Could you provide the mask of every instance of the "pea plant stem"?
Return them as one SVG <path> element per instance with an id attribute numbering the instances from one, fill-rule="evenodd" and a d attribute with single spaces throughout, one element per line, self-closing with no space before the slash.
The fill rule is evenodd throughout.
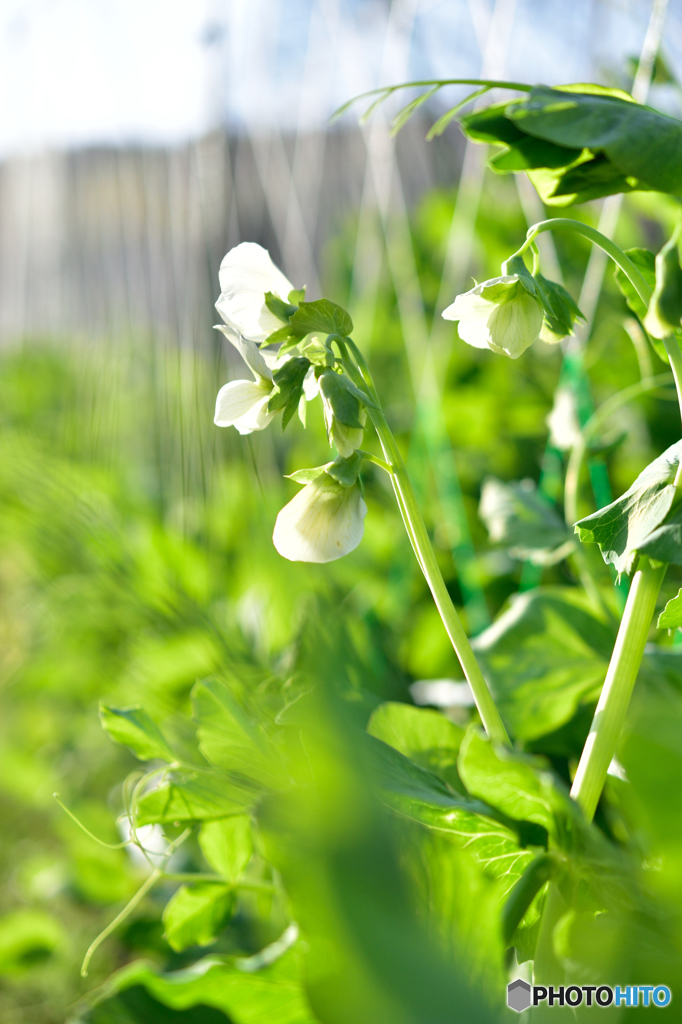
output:
<path id="1" fill-rule="evenodd" d="M 619 739 L 642 658 L 658 595 L 667 566 L 652 567 L 646 558 L 643 565 L 635 572 L 607 674 L 588 737 L 574 778 L 571 795 L 580 806 L 588 821 L 593 818 Z"/>
<path id="2" fill-rule="evenodd" d="M 375 387 L 365 360 L 357 346 L 348 339 L 348 343 L 342 346 L 346 371 L 356 384 L 366 387 L 377 405 L 367 410 L 377 433 L 385 458 L 391 469 L 391 480 L 410 541 L 448 635 L 471 689 L 484 727 L 491 738 L 509 746 L 510 741 L 506 730 L 445 583 L 418 504 L 416 496 L 395 438 L 381 409 Z M 351 361 L 348 354 L 350 347 L 356 362 Z"/>

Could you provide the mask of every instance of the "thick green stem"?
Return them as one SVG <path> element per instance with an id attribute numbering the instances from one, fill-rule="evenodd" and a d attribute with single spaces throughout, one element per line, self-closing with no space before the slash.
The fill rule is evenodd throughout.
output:
<path id="1" fill-rule="evenodd" d="M 652 568 L 647 559 L 643 559 L 644 564 L 634 575 L 610 664 L 588 737 L 580 760 L 571 791 L 571 795 L 581 807 L 588 821 L 593 818 L 606 778 L 609 766 L 613 760 L 642 658 L 658 594 L 667 566 Z"/>
<path id="2" fill-rule="evenodd" d="M 484 727 L 489 736 L 509 746 L 510 740 L 469 641 L 448 591 L 437 561 L 409 476 L 397 444 L 379 404 L 377 393 L 368 367 L 360 351 L 350 339 L 345 339 L 341 345 L 346 370 L 355 383 L 366 386 L 378 406 L 367 410 L 377 433 L 385 458 L 392 470 L 391 480 L 409 538 L 444 625 L 471 689 Z M 348 357 L 348 347 L 352 350 L 357 366 Z"/>

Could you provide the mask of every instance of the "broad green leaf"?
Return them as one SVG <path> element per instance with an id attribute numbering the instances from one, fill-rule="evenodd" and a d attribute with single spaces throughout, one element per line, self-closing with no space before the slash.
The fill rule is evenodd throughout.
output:
<path id="1" fill-rule="evenodd" d="M 533 855 L 523 847 L 529 845 L 542 846 L 546 844 L 547 831 L 536 823 L 512 820 L 505 814 L 480 801 L 453 791 L 440 779 L 384 744 L 375 741 L 369 749 L 381 797 L 387 805 L 404 817 L 435 830 L 448 833 L 496 878 L 504 878 L 506 887 L 511 887 Z"/>
<path id="2" fill-rule="evenodd" d="M 220 772 L 191 775 L 183 779 L 179 778 L 163 784 L 142 796 L 137 805 L 137 824 L 200 821 L 234 815 L 241 815 L 250 810 L 256 803 L 257 795 L 253 790 Z"/>
<path id="3" fill-rule="evenodd" d="M 235 699 L 227 686 L 219 680 L 210 679 L 196 683 L 192 691 L 192 700 L 195 717 L 198 723 L 197 734 L 202 752 L 209 761 L 224 770 L 237 773 L 262 786 L 271 787 L 281 784 L 283 769 L 277 758 L 274 746 L 260 724 L 251 719 Z"/>
<path id="4" fill-rule="evenodd" d="M 219 883 L 201 882 L 190 886 L 181 885 L 165 907 L 162 918 L 165 929 L 165 937 L 171 947 L 178 952 L 195 945 L 204 946 L 213 942 L 233 912 L 235 897 L 232 889 Z"/>
<path id="5" fill-rule="evenodd" d="M 636 103 L 619 95 L 577 91 L 581 87 L 553 89 L 540 86 L 535 88 L 519 103 L 509 107 L 508 115 L 523 133 L 566 147 L 603 153 L 621 174 L 636 180 L 639 187 L 677 194 L 682 190 L 682 122 Z"/>
<path id="6" fill-rule="evenodd" d="M 348 313 L 340 306 L 326 299 L 321 299 L 311 302 L 301 302 L 298 309 L 291 317 L 290 322 L 293 329 L 302 336 L 312 332 L 322 332 L 326 334 L 337 334 L 343 337 L 351 335 L 353 328 L 353 322 Z"/>
<path id="7" fill-rule="evenodd" d="M 348 487 L 353 486 L 356 482 L 361 469 L 363 458 L 362 454 L 357 451 L 350 456 L 345 458 L 340 455 L 323 469 L 326 473 L 343 486 Z"/>
<path id="8" fill-rule="evenodd" d="M 305 300 L 306 287 L 299 289 L 294 289 L 289 293 L 288 298 L 289 303 L 298 306 L 301 302 Z"/>
<path id="9" fill-rule="evenodd" d="M 552 207 L 564 207 L 604 197 L 616 193 L 625 193 L 633 191 L 639 184 L 633 179 L 628 178 L 603 154 L 591 155 L 590 150 L 584 150 L 572 164 L 562 169 L 540 168 L 527 171 L 529 179 L 545 204 Z"/>
<path id="10" fill-rule="evenodd" d="M 458 761 L 459 773 L 469 793 L 501 811 L 510 818 L 519 821 L 531 821 L 542 826 L 556 839 L 554 812 L 558 802 L 555 780 L 545 765 L 536 758 L 520 755 L 494 745 L 476 724 L 468 729 L 461 746 Z"/>
<path id="11" fill-rule="evenodd" d="M 599 544 L 605 563 L 614 565 L 618 573 L 630 573 L 640 550 L 654 532 L 665 520 L 671 508 L 675 495 L 674 479 L 682 452 L 682 440 L 669 447 L 665 452 L 646 467 L 625 494 L 609 505 L 578 522 L 576 528 L 582 542 L 595 542 Z"/>
<path id="12" fill-rule="evenodd" d="M 359 420 L 360 410 L 360 403 L 357 398 L 346 385 L 346 378 L 332 370 L 325 370 L 320 375 L 318 379 L 320 391 L 325 401 L 331 409 L 334 418 L 344 425 L 354 428 L 361 428 L 364 424 Z"/>
<path id="13" fill-rule="evenodd" d="M 682 565 L 682 506 L 677 506 L 667 517 L 662 525 L 656 528 L 639 547 L 639 552 L 653 560 L 670 564 Z"/>
<path id="14" fill-rule="evenodd" d="M 127 1013 L 127 1003 L 121 998 L 134 987 L 142 986 L 158 1002 L 176 1011 L 188 1011 L 195 1007 L 197 1024 L 201 1024 L 203 1008 L 210 1007 L 224 1013 L 232 1024 L 318 1024 L 318 1019 L 310 1010 L 303 986 L 301 952 L 294 947 L 273 962 L 266 961 L 258 970 L 255 963 L 256 957 L 248 959 L 208 956 L 183 970 L 166 973 L 155 970 L 149 963 L 141 961 L 128 965 L 111 978 L 102 993 L 106 997 L 85 1018 L 90 1024 L 111 1024 L 120 1018 L 113 1015 L 119 1007 Z M 148 1024 L 149 1020 L 121 1015 L 121 1021 Z M 103 1016 L 108 1009 L 112 1016 Z"/>
<path id="15" fill-rule="evenodd" d="M 246 814 L 203 823 L 198 838 L 200 847 L 207 862 L 230 882 L 236 882 L 241 876 L 253 852 L 251 819 Z"/>
<path id="16" fill-rule="evenodd" d="M 368 725 L 368 733 L 392 747 L 418 765 L 439 776 L 456 789 L 462 791 L 462 786 L 456 767 L 458 750 L 464 734 L 463 729 L 438 712 L 414 707 L 407 704 L 390 702 L 381 705 L 373 712 Z"/>
<path id="17" fill-rule="evenodd" d="M 682 588 L 675 597 L 668 601 L 663 611 L 660 613 L 657 624 L 658 628 L 665 628 L 670 630 L 682 627 Z"/>
<path id="18" fill-rule="evenodd" d="M 274 371 L 273 376 L 275 386 L 268 403 L 268 411 L 276 411 L 283 408 L 282 430 L 286 427 L 296 411 L 303 392 L 303 382 L 311 365 L 310 360 L 301 356 L 295 356 L 288 360 L 278 369 Z"/>
<path id="19" fill-rule="evenodd" d="M 510 607 L 486 630 L 475 639 L 473 645 L 490 685 L 501 714 L 516 739 L 527 741 L 554 731 L 571 719 L 580 705 L 596 701 L 603 682 L 615 639 L 615 625 L 597 618 L 587 597 L 578 588 L 537 588 L 514 597 Z"/>
<path id="20" fill-rule="evenodd" d="M 545 499 L 538 495 L 536 486 L 532 480 L 504 483 L 493 477 L 488 477 L 483 481 L 479 513 L 489 532 L 490 542 L 507 546 L 512 557 L 542 565 L 551 565 L 565 558 L 574 547 L 575 542 L 568 532 L 563 520 L 553 506 Z"/>
<path id="21" fill-rule="evenodd" d="M 121 709 L 113 708 L 101 703 L 99 712 L 102 725 L 105 730 L 114 741 L 129 747 L 140 760 L 162 759 L 171 762 L 176 759 L 172 749 L 156 724 L 140 705 Z"/>

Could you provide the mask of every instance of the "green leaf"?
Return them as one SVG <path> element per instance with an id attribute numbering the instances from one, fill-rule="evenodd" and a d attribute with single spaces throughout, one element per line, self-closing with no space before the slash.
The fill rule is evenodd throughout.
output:
<path id="1" fill-rule="evenodd" d="M 311 302 L 301 302 L 297 311 L 291 316 L 290 323 L 295 332 L 301 336 L 314 332 L 322 332 L 326 334 L 337 334 L 343 337 L 351 335 L 353 328 L 352 320 L 348 313 L 340 306 L 326 299 L 321 299 Z"/>
<path id="2" fill-rule="evenodd" d="M 190 886 L 182 885 L 166 905 L 162 917 L 165 928 L 165 937 L 173 950 L 179 952 L 191 946 L 204 946 L 213 942 L 231 915 L 233 910 L 235 900 L 233 890 L 219 883 L 203 882 Z"/>
<path id="3" fill-rule="evenodd" d="M 571 296 L 563 286 L 546 278 L 538 272 L 534 277 L 537 289 L 537 293 L 544 308 L 544 330 L 548 331 L 557 341 L 573 333 L 573 324 L 579 319 L 585 320 L 584 316 Z"/>
<path id="4" fill-rule="evenodd" d="M 360 420 L 360 402 L 346 385 L 346 378 L 332 370 L 324 370 L 318 377 L 319 388 L 324 400 L 330 407 L 334 418 L 344 425 L 354 428 L 362 428 L 363 424 Z"/>
<path id="5" fill-rule="evenodd" d="M 319 467 L 307 468 L 303 468 L 285 476 L 301 484 L 307 484 L 319 478 L 332 463 L 328 463 Z"/>
<path id="6" fill-rule="evenodd" d="M 253 851 L 251 820 L 249 816 L 241 815 L 204 823 L 201 828 L 198 839 L 203 855 L 212 868 L 222 875 L 230 882 L 235 883 L 240 879 Z"/>
<path id="7" fill-rule="evenodd" d="M 582 86 L 554 89 L 540 86 L 535 88 L 519 103 L 508 107 L 508 116 L 523 133 L 566 147 L 602 153 L 619 173 L 637 181 L 637 186 L 675 194 L 682 192 L 682 122 L 636 103 L 621 93 L 588 91 Z"/>
<path id="8" fill-rule="evenodd" d="M 646 315 L 647 306 L 641 298 L 628 277 L 617 265 L 614 272 L 614 278 L 630 309 L 642 321 Z M 641 273 L 652 292 L 655 287 L 655 254 L 644 248 L 632 248 L 625 251 L 627 255 Z"/>
<path id="9" fill-rule="evenodd" d="M 657 626 L 659 629 L 663 628 L 671 630 L 682 627 L 682 588 L 677 595 L 668 601 L 665 607 L 659 616 Z"/>
<path id="10" fill-rule="evenodd" d="M 552 565 L 564 559 L 574 547 L 574 542 L 568 532 L 563 520 L 547 500 L 538 495 L 536 486 L 532 480 L 506 483 L 489 476 L 483 481 L 479 514 L 487 527 L 491 543 L 505 545 L 512 557 L 542 565 Z"/>
<path id="11" fill-rule="evenodd" d="M 282 347 L 279 351 L 280 356 L 285 353 L 285 346 L 289 348 L 298 344 L 300 338 L 293 334 L 291 327 L 288 325 L 280 328 L 271 333 L 259 347 L 265 347 L 269 345 L 281 342 L 283 343 Z"/>
<path id="12" fill-rule="evenodd" d="M 121 709 L 113 708 L 101 703 L 99 713 L 102 726 L 115 742 L 128 746 L 140 760 L 162 759 L 171 762 L 175 760 L 175 754 L 158 727 L 145 710 L 140 705 Z"/>
<path id="13" fill-rule="evenodd" d="M 529 845 L 546 846 L 547 834 L 543 825 L 512 819 L 504 813 L 481 801 L 453 791 L 437 776 L 423 769 L 387 745 L 374 741 L 368 748 L 371 767 L 376 774 L 380 795 L 386 804 L 402 816 L 438 831 L 448 832 L 496 877 L 506 877 L 510 887 L 532 857 L 523 847 Z"/>
<path id="14" fill-rule="evenodd" d="M 379 706 L 373 713 L 368 724 L 368 733 L 389 745 L 418 765 L 443 779 L 456 790 L 463 791 L 457 768 L 457 757 L 464 730 L 441 714 L 435 711 L 417 708 L 407 704 L 390 702 Z"/>
<path id="15" fill-rule="evenodd" d="M 513 820 L 534 822 L 544 828 L 556 840 L 555 812 L 560 804 L 564 804 L 569 801 L 568 793 L 558 793 L 558 784 L 546 765 L 538 759 L 514 753 L 493 744 L 477 725 L 472 725 L 468 730 L 460 748 L 458 763 L 459 774 L 469 793 L 501 811 Z"/>
<path id="16" fill-rule="evenodd" d="M 602 687 L 615 638 L 615 626 L 596 617 L 589 599 L 576 588 L 537 588 L 514 597 L 510 607 L 486 630 L 472 642 L 481 663 L 501 714 L 516 739 L 527 741 L 554 731 L 572 719 L 581 704 L 595 702 Z"/>
<path id="17" fill-rule="evenodd" d="M 288 326 L 290 318 L 297 310 L 297 305 L 286 302 L 272 292 L 269 291 L 265 293 L 265 302 L 266 306 L 270 312 Z"/>
<path id="18" fill-rule="evenodd" d="M 193 821 L 200 821 L 234 815 L 242 815 L 256 804 L 257 794 L 253 789 L 236 782 L 231 778 L 216 772 L 190 775 L 185 778 L 176 778 L 143 795 L 138 802 L 136 820 L 138 826 L 153 823 L 167 823 Z"/>
<path id="19" fill-rule="evenodd" d="M 677 242 L 677 233 L 676 231 L 658 253 L 655 260 L 656 282 L 643 325 L 651 337 L 663 340 L 673 333 L 679 331 L 682 317 L 682 270 L 680 266 Z"/>
<path id="20" fill-rule="evenodd" d="M 353 486 L 356 482 L 362 466 L 363 456 L 360 452 L 356 451 L 350 457 L 344 457 L 338 456 L 335 460 L 324 467 L 324 471 L 341 485 L 345 487 Z"/>
<path id="21" fill-rule="evenodd" d="M 303 382 L 311 365 L 310 360 L 302 356 L 298 356 L 287 360 L 281 367 L 274 371 L 273 378 L 275 386 L 268 403 L 268 411 L 276 411 L 283 408 L 282 429 L 284 429 L 297 410 L 300 399 L 303 394 Z"/>
<path id="22" fill-rule="evenodd" d="M 682 441 L 675 443 L 643 470 L 626 493 L 606 507 L 579 521 L 575 526 L 582 542 L 594 542 L 599 544 L 605 563 L 614 565 L 618 573 L 631 573 L 639 552 L 654 532 L 665 520 L 671 508 L 676 492 L 674 480 L 682 452 Z"/>
<path id="23" fill-rule="evenodd" d="M 306 290 L 305 286 L 300 289 L 294 289 L 289 293 L 288 298 L 289 303 L 298 307 L 301 302 L 305 300 L 305 296 Z"/>
<path id="24" fill-rule="evenodd" d="M 666 518 L 662 525 L 655 529 L 639 547 L 639 553 L 655 561 L 671 564 L 682 565 L 682 506 L 677 505 Z"/>
<path id="25" fill-rule="evenodd" d="M 129 1024 L 151 1024 L 147 1017 L 131 1017 L 125 997 L 128 992 L 143 988 L 151 997 L 178 1014 L 183 1013 L 177 1020 L 202 1022 L 205 1016 L 212 1024 L 219 1019 L 208 1015 L 206 1008 L 212 1008 L 215 1014 L 222 1010 L 230 1024 L 319 1024 L 309 1007 L 302 981 L 302 955 L 299 949 L 291 949 L 273 962 L 265 962 L 260 969 L 255 969 L 255 958 L 218 957 L 214 955 L 203 958 L 185 969 L 166 973 L 154 969 L 148 962 L 140 961 L 130 964 L 115 974 L 97 994 L 101 1000 L 86 1019 L 94 1024 Z"/>
<path id="26" fill-rule="evenodd" d="M 0 976 L 10 977 L 23 975 L 34 967 L 41 967 L 59 949 L 64 949 L 66 937 L 63 925 L 56 917 L 36 908 L 21 907 L 7 913 L 0 917 Z"/>
<path id="27" fill-rule="evenodd" d="M 502 919 L 503 937 L 505 945 L 509 945 L 519 925 L 535 897 L 545 884 L 552 876 L 555 866 L 555 861 L 552 855 L 548 853 L 540 853 L 526 868 L 522 876 L 518 879 L 509 895 L 504 907 Z"/>
<path id="28" fill-rule="evenodd" d="M 281 785 L 283 778 L 283 767 L 278 761 L 273 743 L 259 723 L 253 721 L 234 698 L 229 688 L 218 680 L 210 679 L 196 683 L 192 691 L 192 700 L 195 717 L 198 723 L 197 734 L 202 752 L 209 761 L 224 770 L 237 773 L 261 786 L 271 787 Z"/>

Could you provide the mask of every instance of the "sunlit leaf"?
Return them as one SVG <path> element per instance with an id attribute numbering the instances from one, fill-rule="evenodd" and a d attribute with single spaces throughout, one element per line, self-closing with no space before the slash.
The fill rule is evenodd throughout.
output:
<path id="1" fill-rule="evenodd" d="M 190 886 L 182 885 L 166 905 L 163 915 L 163 921 L 165 928 L 165 936 L 171 947 L 178 952 L 194 945 L 204 946 L 212 943 L 231 915 L 234 904 L 234 893 L 232 889 L 221 884 L 210 882 L 200 882 Z"/>
<path id="2" fill-rule="evenodd" d="M 253 790 L 229 777 L 216 772 L 212 774 L 197 774 L 164 783 L 141 797 L 137 805 L 137 825 L 207 820 L 232 815 L 240 815 L 251 809 L 257 800 Z"/>
<path id="3" fill-rule="evenodd" d="M 483 482 L 479 512 L 488 530 L 491 543 L 507 546 L 512 557 L 542 565 L 551 565 L 565 558 L 575 546 L 562 518 L 551 504 L 538 494 L 536 486 L 532 480 L 505 483 L 489 476 Z"/>
<path id="4" fill-rule="evenodd" d="M 114 741 L 129 747 L 140 760 L 162 759 L 171 763 L 175 758 L 173 751 L 158 727 L 141 705 L 120 709 L 109 707 L 102 703 L 100 707 L 100 720 L 104 729 Z"/>
<path id="5" fill-rule="evenodd" d="M 639 552 L 654 532 L 665 520 L 672 506 L 676 491 L 674 482 L 682 451 L 682 442 L 676 442 L 645 468 L 625 494 L 609 505 L 578 522 L 575 527 L 583 543 L 594 542 L 599 544 L 605 563 L 613 564 L 618 573 L 630 573 Z"/>
<path id="6" fill-rule="evenodd" d="M 253 852 L 251 818 L 241 815 L 203 823 L 199 835 L 199 844 L 203 854 L 211 867 L 231 882 L 236 882 L 241 876 Z"/>

